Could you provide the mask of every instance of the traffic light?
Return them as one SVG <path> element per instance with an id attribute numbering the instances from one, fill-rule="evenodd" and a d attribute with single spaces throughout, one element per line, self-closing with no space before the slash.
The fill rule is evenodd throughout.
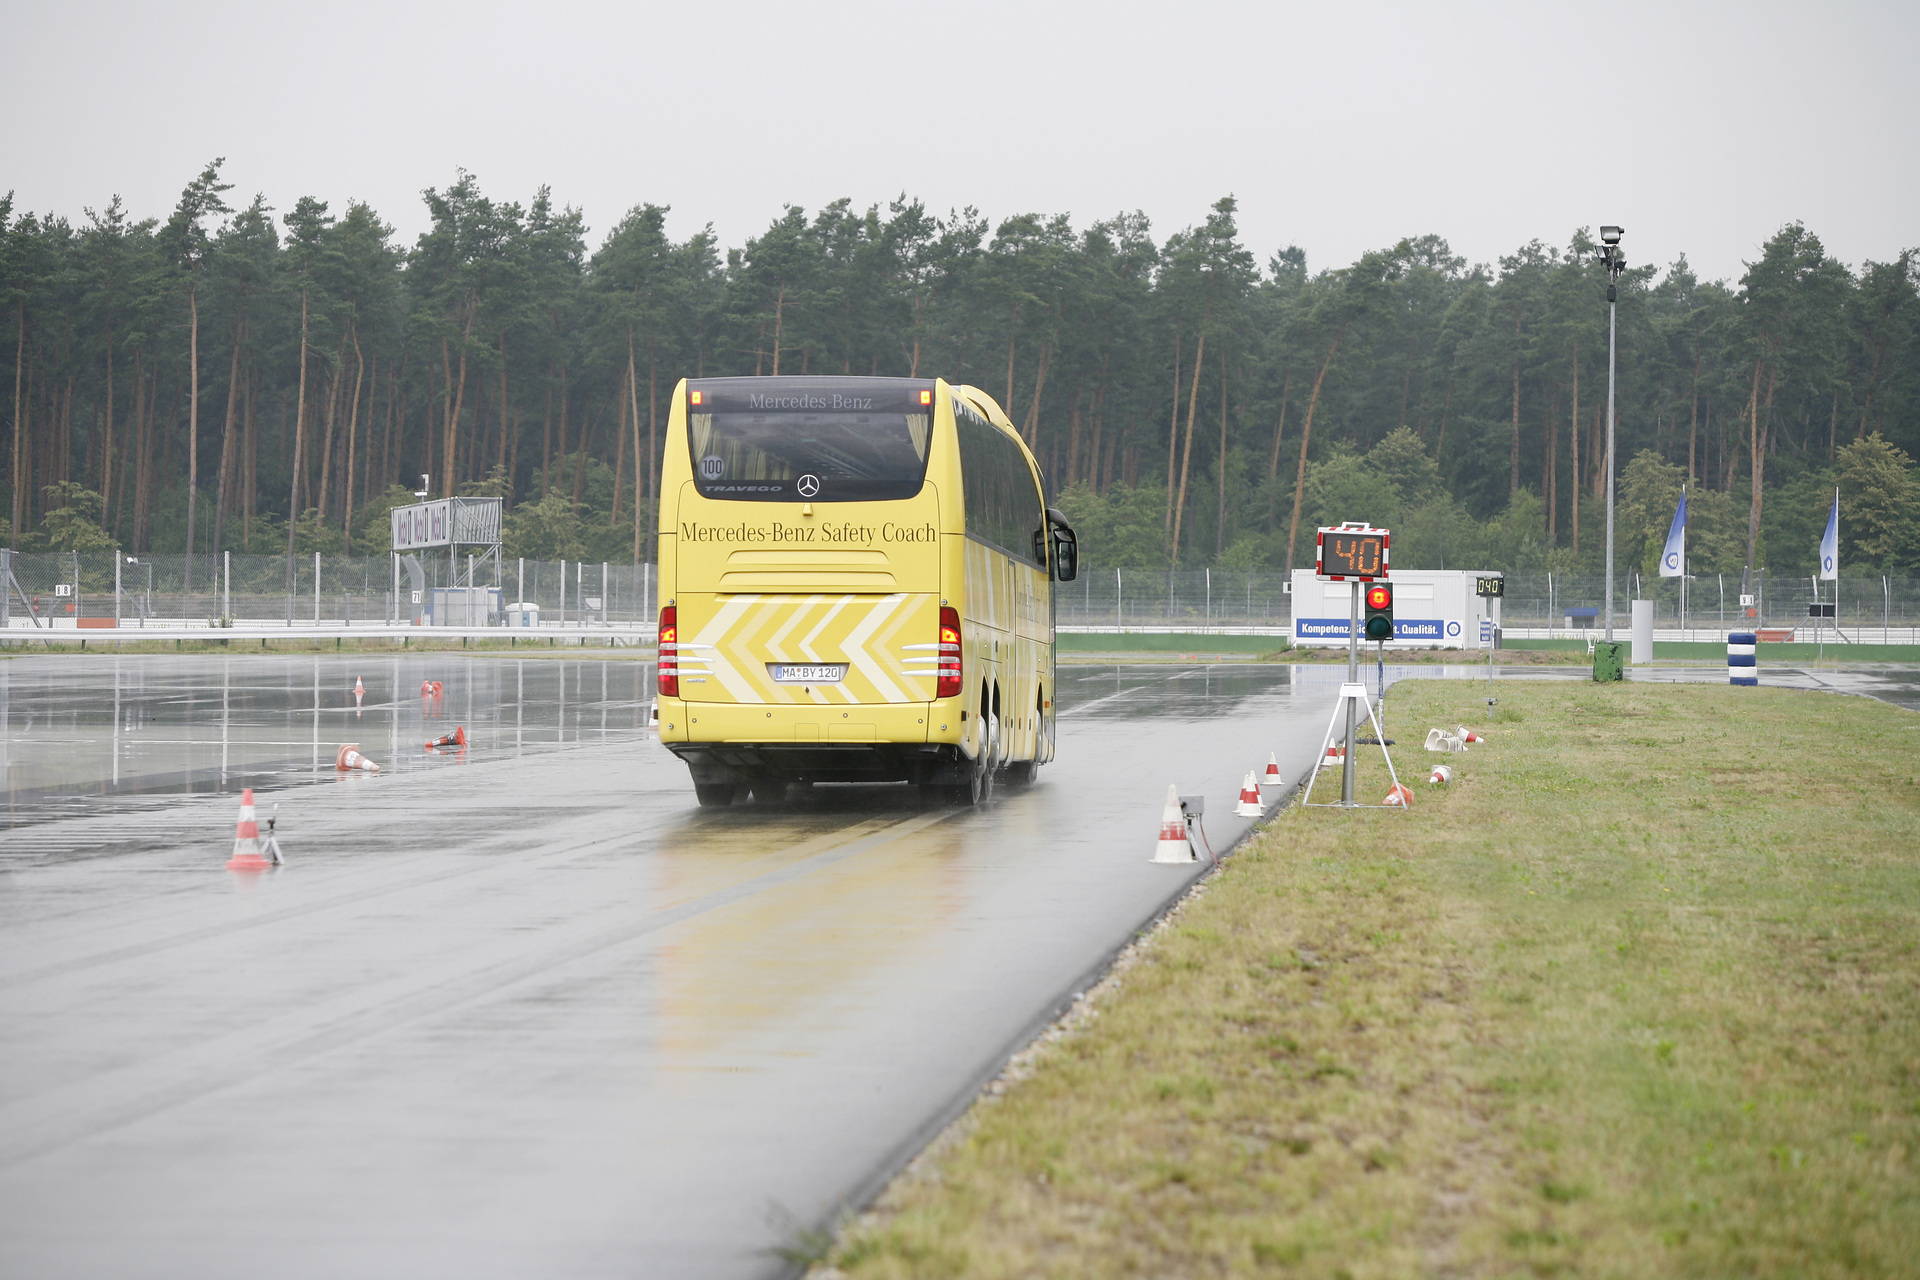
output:
<path id="1" fill-rule="evenodd" d="M 1372 641 L 1384 641 L 1393 639 L 1393 609 L 1391 584 L 1376 581 L 1365 588 L 1365 639 Z"/>

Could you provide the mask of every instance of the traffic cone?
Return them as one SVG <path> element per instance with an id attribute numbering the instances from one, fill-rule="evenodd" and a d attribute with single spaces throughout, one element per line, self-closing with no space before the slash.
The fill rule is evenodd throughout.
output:
<path id="1" fill-rule="evenodd" d="M 360 753 L 358 744 L 345 744 L 340 747 L 336 757 L 336 768 L 340 771 L 362 770 L 376 774 L 381 771 L 381 767 Z"/>
<path id="2" fill-rule="evenodd" d="M 430 750 L 447 747 L 454 747 L 465 748 L 467 744 L 463 726 L 457 726 L 456 730 L 437 739 L 426 742 L 425 747 Z"/>
<path id="3" fill-rule="evenodd" d="M 1250 771 L 1243 782 L 1235 812 L 1236 816 L 1249 817 L 1263 817 L 1264 809 L 1255 775 Z"/>
<path id="4" fill-rule="evenodd" d="M 365 694 L 364 683 L 357 676 L 353 692 L 355 697 L 356 707 L 360 706 Z"/>
<path id="5" fill-rule="evenodd" d="M 1158 864 L 1190 864 L 1198 860 L 1188 837 L 1185 818 L 1176 785 L 1170 785 L 1165 806 L 1158 840 L 1152 862 Z"/>
<path id="6" fill-rule="evenodd" d="M 230 870 L 258 871 L 267 869 L 272 863 L 262 854 L 255 809 L 253 790 L 249 787 L 243 793 L 232 854 L 226 866 Z"/>
<path id="7" fill-rule="evenodd" d="M 1463 743 L 1482 743 L 1486 741 L 1483 737 L 1469 730 L 1465 725 L 1458 727 L 1458 736 Z"/>
<path id="8" fill-rule="evenodd" d="M 1408 788 L 1401 784 L 1396 783 L 1390 789 L 1383 803 L 1387 807 L 1409 807 L 1413 802 L 1413 794 Z"/>
<path id="9" fill-rule="evenodd" d="M 432 695 L 436 698 L 443 696 L 444 689 L 441 681 L 436 680 L 432 682 Z"/>
<path id="10" fill-rule="evenodd" d="M 1431 728 L 1425 743 L 1425 750 L 1442 753 L 1457 753 L 1465 749 L 1463 739 L 1443 729 Z"/>
<path id="11" fill-rule="evenodd" d="M 1327 745 L 1323 761 L 1324 766 L 1337 766 L 1342 764 L 1344 760 L 1344 745 L 1336 743 Z"/>
<path id="12" fill-rule="evenodd" d="M 1450 784 L 1452 777 L 1452 766 L 1445 764 L 1436 764 L 1432 769 L 1429 779 L 1429 784 L 1440 785 Z"/>
<path id="13" fill-rule="evenodd" d="M 1274 753 L 1270 753 L 1269 759 L 1260 783 L 1264 786 L 1278 787 L 1282 784 L 1282 778 L 1277 765 L 1277 761 Z"/>
<path id="14" fill-rule="evenodd" d="M 423 679 L 420 690 L 421 697 L 431 697 L 433 690 L 433 683 L 429 680 Z"/>

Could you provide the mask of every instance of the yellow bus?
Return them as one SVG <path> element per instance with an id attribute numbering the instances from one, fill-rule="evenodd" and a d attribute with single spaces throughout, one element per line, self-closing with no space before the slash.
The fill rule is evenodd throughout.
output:
<path id="1" fill-rule="evenodd" d="M 999 406 L 982 391 L 937 380 L 870 377 L 744 377 L 682 380 L 673 394 L 661 475 L 658 709 L 660 740 L 687 764 L 702 806 L 780 797 L 791 784 L 863 781 L 912 783 L 930 800 L 977 804 L 999 779 L 1027 783 L 1054 754 L 1054 582 L 1074 578 L 1078 548 L 1068 521 L 1046 506 L 1040 469 Z"/>

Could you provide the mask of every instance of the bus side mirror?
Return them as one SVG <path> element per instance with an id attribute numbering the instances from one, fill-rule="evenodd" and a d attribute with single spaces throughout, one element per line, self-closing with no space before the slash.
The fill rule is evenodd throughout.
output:
<path id="1" fill-rule="evenodd" d="M 1073 581 L 1077 576 L 1077 541 L 1075 533 L 1064 514 L 1057 509 L 1048 507 L 1045 514 L 1054 550 L 1053 562 L 1055 579 L 1059 581 Z"/>
<path id="2" fill-rule="evenodd" d="M 1077 576 L 1077 538 L 1072 528 L 1061 525 L 1052 525 L 1051 530 L 1054 552 L 1054 576 L 1056 580 L 1065 582 L 1074 580 Z"/>

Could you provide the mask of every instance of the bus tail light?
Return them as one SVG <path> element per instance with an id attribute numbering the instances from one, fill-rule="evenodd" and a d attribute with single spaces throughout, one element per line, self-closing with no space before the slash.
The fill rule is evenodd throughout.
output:
<path id="1" fill-rule="evenodd" d="M 943 605 L 939 614 L 939 637 L 936 698 L 941 699 L 959 696 L 962 691 L 963 681 L 960 618 L 957 610 Z"/>
<path id="2" fill-rule="evenodd" d="M 678 672 L 677 613 L 675 606 L 670 605 L 662 608 L 659 616 L 657 668 L 658 692 L 662 697 L 678 697 Z"/>

